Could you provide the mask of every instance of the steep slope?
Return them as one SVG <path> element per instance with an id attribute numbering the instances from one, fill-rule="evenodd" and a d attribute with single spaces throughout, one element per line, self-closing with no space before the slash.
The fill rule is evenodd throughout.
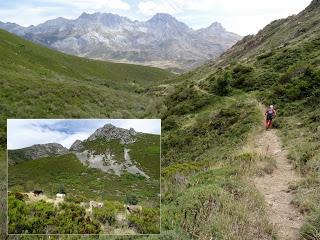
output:
<path id="1" fill-rule="evenodd" d="M 80 117 L 128 117 L 143 117 L 148 111 L 151 116 L 156 104 L 154 97 L 144 93 L 149 88 L 167 81 L 173 75 L 166 71 L 156 68 L 124 64 L 120 64 L 91 60 L 67 55 L 29 42 L 0 29 L 0 50 L 1 54 L 0 65 L 0 81 L 1 117 L 0 143 L 5 144 L 5 118 L 26 118 L 60 117 L 65 118 Z"/>
<path id="2" fill-rule="evenodd" d="M 150 65 L 165 68 L 179 68 L 186 69 L 196 66 L 217 56 L 230 47 L 238 40 L 241 39 L 239 35 L 226 31 L 219 23 L 215 23 L 207 28 L 195 31 L 168 14 L 158 13 L 146 22 L 132 21 L 125 17 L 109 13 L 95 13 L 91 14 L 83 13 L 79 18 L 72 20 L 61 18 L 54 19 L 38 25 L 25 28 L 13 23 L 0 23 L 0 27 L 25 38 L 64 52 L 80 56 L 84 56 L 95 59 L 111 60 L 121 62 L 127 62 Z"/>
<path id="3" fill-rule="evenodd" d="M 270 196 L 265 197 L 263 189 L 257 188 L 252 184 L 257 175 L 264 175 L 259 181 L 265 181 L 262 185 L 270 187 L 268 179 L 272 179 L 273 173 L 278 174 L 274 166 L 293 168 L 302 178 L 296 182 L 287 174 L 287 179 L 279 178 L 277 184 L 290 194 L 292 201 L 285 201 L 287 209 L 293 211 L 286 216 L 300 212 L 296 227 L 303 226 L 294 233 L 304 239 L 319 239 L 319 159 L 320 155 L 319 134 L 320 114 L 319 110 L 320 68 L 320 20 L 320 2 L 315 0 L 307 8 L 297 15 L 273 22 L 260 31 L 257 35 L 245 37 L 219 58 L 193 71 L 178 77 L 176 81 L 181 82 L 166 98 L 167 111 L 163 115 L 163 132 L 162 136 L 163 164 L 162 214 L 164 234 L 173 238 L 185 234 L 184 238 L 205 239 L 271 239 L 277 237 L 281 239 L 289 239 L 290 220 L 285 219 L 278 227 L 273 227 L 274 219 L 280 215 L 274 214 L 270 217 L 267 203 L 276 206 L 276 199 L 270 200 Z M 260 109 L 257 99 L 267 105 L 272 104 L 278 108 L 278 115 L 274 123 L 284 144 L 284 151 L 288 152 L 287 159 L 283 159 L 284 155 L 267 155 L 255 152 L 250 146 L 263 129 L 260 125 Z M 171 219 L 176 219 L 174 224 Z"/>

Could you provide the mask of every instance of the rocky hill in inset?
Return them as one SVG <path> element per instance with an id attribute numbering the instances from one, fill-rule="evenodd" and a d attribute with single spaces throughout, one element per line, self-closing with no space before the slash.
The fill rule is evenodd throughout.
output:
<path id="1" fill-rule="evenodd" d="M 9 150 L 9 154 L 10 164 L 16 164 L 24 161 L 44 158 L 49 157 L 55 157 L 69 153 L 73 153 L 84 166 L 98 169 L 102 171 L 120 176 L 125 173 L 129 173 L 142 176 L 146 178 L 150 178 L 150 173 L 153 174 L 153 170 L 147 169 L 144 168 L 143 164 L 139 163 L 140 159 L 145 157 L 147 153 L 140 149 L 141 141 L 144 141 L 143 146 L 141 144 L 141 148 L 145 148 L 152 143 L 143 140 L 148 137 L 148 134 L 138 133 L 132 128 L 129 129 L 119 128 L 111 124 L 107 124 L 98 129 L 85 140 L 76 140 L 71 146 L 69 150 L 61 145 L 56 143 L 42 144 L 33 145 L 33 146 L 21 149 L 13 150 Z M 134 157 L 130 156 L 132 152 Z"/>
<path id="2" fill-rule="evenodd" d="M 15 150 L 9 150 L 8 154 L 9 158 L 9 163 L 12 164 L 17 163 L 23 161 L 32 160 L 46 157 L 57 156 L 63 155 L 68 153 L 69 151 L 68 149 L 57 143 L 48 143 L 46 144 L 39 144 L 33 145 L 29 147 L 24 148 Z"/>

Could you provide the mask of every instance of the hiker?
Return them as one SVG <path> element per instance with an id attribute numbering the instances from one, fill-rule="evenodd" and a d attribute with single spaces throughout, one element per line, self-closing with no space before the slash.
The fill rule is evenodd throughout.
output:
<path id="1" fill-rule="evenodd" d="M 273 118 L 276 116 L 276 110 L 275 110 L 273 105 L 269 105 L 271 106 L 266 110 L 265 114 L 266 118 L 266 129 L 267 129 L 271 128 L 272 124 L 272 122 Z"/>

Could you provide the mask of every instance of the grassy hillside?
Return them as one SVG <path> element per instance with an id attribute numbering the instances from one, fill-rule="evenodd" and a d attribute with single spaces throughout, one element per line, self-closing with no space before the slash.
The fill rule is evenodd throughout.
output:
<path id="1" fill-rule="evenodd" d="M 54 197 L 62 185 L 66 192 L 70 195 L 88 199 L 113 200 L 124 201 L 126 194 L 133 192 L 140 200 L 140 202 L 151 205 L 158 205 L 159 182 L 150 180 L 143 179 L 131 174 L 125 174 L 120 177 L 112 174 L 106 174 L 99 170 L 85 167 L 73 154 L 69 154 L 61 156 L 44 158 L 25 162 L 13 166 L 9 166 L 9 177 L 8 181 L 9 186 L 9 190 L 27 192 L 37 189 L 43 189 L 46 195 Z"/>
<path id="2" fill-rule="evenodd" d="M 160 136 L 151 134 L 138 133 L 136 142 L 125 146 L 115 140 L 107 142 L 103 139 L 99 139 L 92 141 L 83 141 L 84 149 L 93 151 L 97 154 L 104 154 L 107 148 L 114 154 L 117 161 L 124 161 L 124 147 L 129 148 L 131 157 L 138 167 L 151 177 L 149 180 L 128 173 L 124 174 L 120 177 L 112 174 L 108 174 L 96 169 L 89 169 L 78 160 L 75 155 L 71 153 L 66 155 L 48 157 L 24 162 L 24 149 L 12 150 L 9 153 L 9 158 L 18 154 L 21 160 L 18 164 L 10 165 L 9 170 L 9 190 L 12 189 L 18 191 L 28 192 L 38 188 L 44 189 L 47 195 L 54 196 L 59 190 L 60 186 L 64 186 L 67 192 L 71 195 L 95 199 L 99 198 L 123 201 L 127 193 L 133 192 L 142 201 L 149 205 L 158 205 L 158 195 L 160 187 L 159 183 L 160 171 Z"/>
<path id="3" fill-rule="evenodd" d="M 70 56 L 29 42 L 0 29 L 0 50 L 1 54 L 0 67 L 0 84 L 1 116 L 1 126 L 5 126 L 5 117 L 12 118 L 28 118 L 59 117 L 63 118 L 82 117 L 92 118 L 105 117 L 141 117 L 147 114 L 152 115 L 157 100 L 144 92 L 150 87 L 158 85 L 168 80 L 173 75 L 165 70 L 155 68 L 135 65 L 111 63 Z M 0 140 L 1 144 L 5 144 L 5 137 L 4 128 L 1 128 Z"/>
<path id="4" fill-rule="evenodd" d="M 254 36 L 246 37 L 216 61 L 179 77 L 178 81 L 184 81 L 167 97 L 166 104 L 168 111 L 164 114 L 163 151 L 163 228 L 165 234 L 176 237 L 182 233 L 191 238 L 207 239 L 212 236 L 217 239 L 248 239 L 265 239 L 276 238 L 276 230 L 269 225 L 264 210 L 264 204 L 259 193 L 254 189 L 248 177 L 260 173 L 258 162 L 268 165 L 273 161 L 241 151 L 250 140 L 252 134 L 260 132 L 256 124 L 260 124 L 257 100 L 267 105 L 274 104 L 278 110 L 278 116 L 274 125 L 281 133 L 293 165 L 302 176 L 302 180 L 291 188 L 296 191 L 293 203 L 306 216 L 305 223 L 300 231 L 303 239 L 319 239 L 319 223 L 319 169 L 320 153 L 319 134 L 320 114 L 318 106 L 320 105 L 320 23 L 319 19 L 320 11 L 319 1 L 313 1 L 312 6 L 295 16 L 273 22 Z"/>

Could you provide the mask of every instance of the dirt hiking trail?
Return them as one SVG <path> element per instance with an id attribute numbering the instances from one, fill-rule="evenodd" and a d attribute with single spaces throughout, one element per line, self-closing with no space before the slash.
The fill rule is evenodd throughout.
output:
<path id="1" fill-rule="evenodd" d="M 287 151 L 283 149 L 281 140 L 278 135 L 277 130 L 271 129 L 272 130 L 263 131 L 257 138 L 255 142 L 255 149 L 258 153 L 275 159 L 276 163 L 276 167 L 272 173 L 260 177 L 256 177 L 254 181 L 256 187 L 263 195 L 265 199 L 267 213 L 270 221 L 275 227 L 278 234 L 279 240 L 296 240 L 300 239 L 299 233 L 299 229 L 302 225 L 303 221 L 303 217 L 291 203 L 293 196 L 289 188 L 290 183 L 296 182 L 300 179 L 293 169 L 287 157 Z M 263 114 L 265 113 L 265 106 L 259 105 L 260 109 Z"/>

